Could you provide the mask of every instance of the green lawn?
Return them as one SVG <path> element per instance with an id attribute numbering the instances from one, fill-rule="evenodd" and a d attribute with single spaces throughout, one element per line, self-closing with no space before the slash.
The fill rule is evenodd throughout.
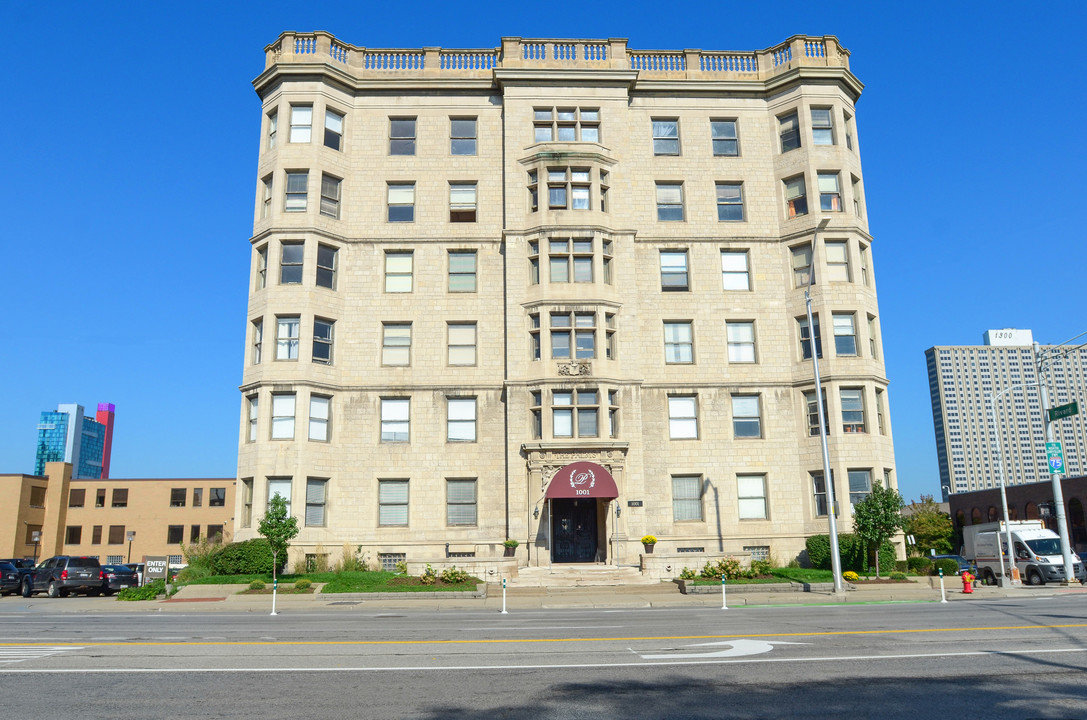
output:
<path id="1" fill-rule="evenodd" d="M 772 572 L 773 577 L 747 578 L 727 580 L 725 584 L 759 584 L 780 583 L 790 581 L 805 583 L 833 582 L 833 576 L 832 571 L 802 568 L 774 568 Z M 698 585 L 720 584 L 720 579 L 711 579 L 697 578 L 694 582 Z"/>
<path id="2" fill-rule="evenodd" d="M 456 584 L 443 584 L 440 580 L 432 585 L 422 585 L 418 577 L 401 575 L 385 571 L 335 572 L 279 575 L 278 579 L 281 585 L 293 584 L 296 580 L 307 579 L 314 583 L 324 583 L 323 593 L 392 592 L 427 592 L 474 591 L 481 580 L 471 577 L 467 582 Z M 270 573 L 222 576 L 209 576 L 193 580 L 187 584 L 248 584 L 255 580 L 259 580 L 271 587 L 272 578 Z"/>

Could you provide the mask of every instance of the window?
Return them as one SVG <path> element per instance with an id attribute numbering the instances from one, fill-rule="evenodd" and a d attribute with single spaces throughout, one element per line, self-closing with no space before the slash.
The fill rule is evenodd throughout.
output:
<path id="1" fill-rule="evenodd" d="M 411 323 L 385 323 L 383 329 L 382 364 L 388 366 L 410 366 L 411 332 Z"/>
<path id="2" fill-rule="evenodd" d="M 533 117 L 534 123 L 534 142 L 550 142 L 556 140 L 563 142 L 599 142 L 599 110 L 593 108 L 535 108 Z"/>
<path id="3" fill-rule="evenodd" d="M 102 540 L 102 525 L 94 525 L 92 528 L 92 538 L 91 543 L 96 545 L 101 544 Z"/>
<path id="4" fill-rule="evenodd" d="M 320 203 L 320 214 L 335 219 L 339 219 L 340 215 L 340 205 L 341 179 L 322 172 L 321 194 Z"/>
<path id="5" fill-rule="evenodd" d="M 111 507 L 116 508 L 122 508 L 127 507 L 128 495 L 128 490 L 124 488 L 116 488 L 112 490 Z"/>
<path id="6" fill-rule="evenodd" d="M 224 526 L 220 524 L 209 524 L 207 527 L 207 534 L 206 536 L 209 542 L 220 544 L 223 542 L 224 532 Z"/>
<path id="7" fill-rule="evenodd" d="M 454 526 L 473 526 L 477 525 L 476 480 L 472 479 L 447 479 L 446 485 L 447 525 Z"/>
<path id="8" fill-rule="evenodd" d="M 470 183 L 450 183 L 450 222 L 476 222 L 477 198 L 476 194 L 477 188 L 476 182 Z"/>
<path id="9" fill-rule="evenodd" d="M 383 398 L 381 402 L 381 442 L 408 442 L 410 425 L 410 400 L 406 398 Z"/>
<path id="10" fill-rule="evenodd" d="M 448 364 L 452 366 L 471 366 L 476 364 L 476 323 L 448 323 Z"/>
<path id="11" fill-rule="evenodd" d="M 243 507 L 241 521 L 241 527 L 247 528 L 251 527 L 252 521 L 253 498 L 254 482 L 252 478 L 244 478 L 242 481 Z"/>
<path id="12" fill-rule="evenodd" d="M 878 432 L 882 435 L 886 435 L 884 412 L 884 391 L 877 389 L 875 391 L 875 399 L 877 418 L 877 424 Z"/>
<path id="13" fill-rule="evenodd" d="M 278 120 L 278 111 L 274 109 L 268 113 L 268 149 L 270 150 L 276 147 L 277 142 Z"/>
<path id="14" fill-rule="evenodd" d="M 737 125 L 735 120 L 714 120 L 710 122 L 711 128 L 712 147 L 714 156 L 739 156 Z"/>
<path id="15" fill-rule="evenodd" d="M 842 409 L 843 432 L 850 433 L 862 433 L 866 432 L 863 396 L 863 390 L 858 389 L 841 389 L 840 393 Z"/>
<path id="16" fill-rule="evenodd" d="M 170 507 L 185 507 L 186 505 L 187 492 L 185 488 L 171 488 Z"/>
<path id="17" fill-rule="evenodd" d="M 670 155 L 675 156 L 680 154 L 678 119 L 653 119 L 652 123 L 653 143 L 653 149 L 654 155 Z"/>
<path id="18" fill-rule="evenodd" d="M 734 438 L 761 438 L 761 421 L 758 395 L 735 395 L 731 399 L 733 420 Z"/>
<path id="19" fill-rule="evenodd" d="M 607 284 L 612 284 L 613 278 L 612 274 L 613 256 L 613 240 L 602 240 L 602 269 L 603 281 Z"/>
<path id="20" fill-rule="evenodd" d="M 820 196 L 820 210 L 825 211 L 840 212 L 842 209 L 838 173 L 818 173 L 818 184 Z"/>
<path id="21" fill-rule="evenodd" d="M 416 117 L 408 118 L 390 118 L 390 136 L 389 155 L 415 155 L 416 139 Z"/>
<path id="22" fill-rule="evenodd" d="M 808 286 L 810 278 L 811 262 L 811 248 L 810 244 L 791 248 L 791 263 L 793 272 L 794 288 L 803 288 Z"/>
<path id="23" fill-rule="evenodd" d="M 282 242 L 281 247 L 280 278 L 280 284 L 301 284 L 303 278 L 304 242 Z"/>
<path id="24" fill-rule="evenodd" d="M 851 184 L 853 203 L 854 213 L 858 218 L 863 217 L 861 203 L 861 188 L 860 181 L 856 176 L 851 176 Z"/>
<path id="25" fill-rule="evenodd" d="M 553 359 L 591 359 L 596 357 L 596 313 L 550 313 L 551 355 Z"/>
<path id="26" fill-rule="evenodd" d="M 669 424 L 669 439 L 698 439 L 697 409 L 697 401 L 696 396 L 676 396 L 668 398 Z"/>
<path id="27" fill-rule="evenodd" d="M 409 480 L 379 480 L 379 516 L 378 525 L 383 526 L 408 526 Z"/>
<path id="28" fill-rule="evenodd" d="M 542 391 L 531 391 L 530 396 L 530 409 L 533 438 L 538 439 L 542 438 Z"/>
<path id="29" fill-rule="evenodd" d="M 858 356 L 854 317 L 852 313 L 836 313 L 832 315 L 836 356 Z"/>
<path id="30" fill-rule="evenodd" d="M 413 181 L 409 183 L 388 183 L 388 212 L 387 216 L 389 222 L 414 222 L 414 203 L 415 185 Z"/>
<path id="31" fill-rule="evenodd" d="M 858 504 L 864 501 L 871 492 L 871 471 L 850 469 L 847 473 L 848 477 L 850 496 L 850 503 L 854 505 Z"/>
<path id="32" fill-rule="evenodd" d="M 108 529 L 108 544 L 123 544 L 125 540 L 125 525 L 111 525 Z"/>
<path id="33" fill-rule="evenodd" d="M 811 113 L 813 140 L 813 145 L 834 145 L 834 133 L 831 108 L 816 108 L 812 107 Z"/>
<path id="34" fill-rule="evenodd" d="M 307 208 L 308 178 L 308 171 L 287 171 L 287 178 L 285 200 L 285 212 L 305 212 Z"/>
<path id="35" fill-rule="evenodd" d="M 30 489 L 30 494 L 29 503 L 30 507 L 43 508 L 45 505 L 46 487 L 32 486 Z"/>
<path id="36" fill-rule="evenodd" d="M 476 273 L 477 255 L 475 251 L 449 251 L 449 277 L 448 288 L 450 292 L 476 292 Z"/>
<path id="37" fill-rule="evenodd" d="M 273 191 L 273 175 L 270 174 L 263 178 L 261 186 L 262 194 L 260 215 L 262 219 L 266 219 L 270 216 Z"/>
<path id="38" fill-rule="evenodd" d="M 619 434 L 618 399 L 618 391 L 613 390 L 609 390 L 607 394 L 608 396 L 608 423 L 609 437 L 613 438 L 617 438 Z"/>
<path id="39" fill-rule="evenodd" d="M 878 336 L 876 326 L 876 320 L 875 316 L 868 315 L 867 318 L 868 336 L 870 352 L 870 356 L 876 360 L 879 356 L 878 351 Z"/>
<path id="40" fill-rule="evenodd" d="M 77 545 L 81 543 L 81 536 L 82 526 L 66 526 L 65 537 L 65 544 L 70 545 Z"/>
<path id="41" fill-rule="evenodd" d="M 834 282 L 851 282 L 851 275 L 847 241 L 827 241 L 825 244 L 828 280 Z"/>
<path id="42" fill-rule="evenodd" d="M 203 488 L 193 488 L 193 494 L 192 505 L 195 509 L 195 507 L 202 507 L 203 503 Z"/>
<path id="43" fill-rule="evenodd" d="M 862 244 L 860 247 L 860 263 L 862 279 L 862 283 L 866 286 L 870 286 L 869 275 L 869 254 L 868 247 Z"/>
<path id="44" fill-rule="evenodd" d="M 297 360 L 299 347 L 299 336 L 300 320 L 298 316 L 277 317 L 277 338 L 276 360 Z"/>
<path id="45" fill-rule="evenodd" d="M 447 442 L 476 442 L 476 413 L 477 405 L 476 398 L 447 398 Z"/>
<path id="46" fill-rule="evenodd" d="M 803 176 L 797 176 L 797 177 L 785 180 L 785 196 L 787 207 L 787 217 L 792 218 L 802 216 L 808 213 L 806 197 L 806 190 Z"/>
<path id="47" fill-rule="evenodd" d="M 814 391 L 805 391 L 804 395 L 807 411 L 809 434 L 811 436 L 818 436 L 820 433 L 820 429 L 818 409 L 818 401 Z M 824 389 L 821 393 L 821 397 L 823 409 L 823 421 L 827 434 L 830 435 L 830 425 L 827 419 L 827 411 L 826 393 Z"/>
<path id="48" fill-rule="evenodd" d="M 660 251 L 660 258 L 662 285 L 662 291 L 684 291 L 689 289 L 686 251 Z"/>
<path id="49" fill-rule="evenodd" d="M 279 477 L 275 478 L 271 477 L 268 480 L 268 499 L 269 501 L 277 495 L 284 499 L 286 506 L 287 515 L 291 516 L 291 502 L 292 478 L 286 477 Z"/>
<path id="50" fill-rule="evenodd" d="M 225 507 L 226 489 L 224 488 L 214 488 L 214 487 L 209 490 L 209 507 Z"/>
<path id="51" fill-rule="evenodd" d="M 586 168 L 548 168 L 547 172 L 548 188 L 548 205 L 550 209 L 563 209 L 586 210 L 590 209 L 590 170 Z"/>
<path id="52" fill-rule="evenodd" d="M 752 363 L 756 362 L 753 322 L 727 322 L 726 327 L 729 363 Z"/>
<path id="53" fill-rule="evenodd" d="M 316 281 L 316 286 L 331 289 L 335 289 L 335 285 L 337 266 L 338 252 L 337 248 L 323 244 L 318 244 L 317 260 Z"/>
<path id="54" fill-rule="evenodd" d="M 657 217 L 658 221 L 684 221 L 684 215 L 682 183 L 665 183 L 657 182 L 656 187 Z"/>
<path id="55" fill-rule="evenodd" d="M 326 396 L 310 395 L 308 439 L 312 441 L 325 442 L 329 440 L 330 398 Z"/>
<path id="56" fill-rule="evenodd" d="M 341 150 L 342 147 L 344 115 L 335 111 L 326 108 L 325 119 L 324 142 L 324 146 L 337 151 Z"/>
<path id="57" fill-rule="evenodd" d="M 195 543 L 199 542 L 200 536 L 200 525 L 192 525 L 190 531 L 190 543 Z"/>
<path id="58" fill-rule="evenodd" d="M 592 238 L 584 239 L 562 239 L 550 238 L 548 244 L 549 281 L 553 283 L 565 283 L 569 282 L 584 283 L 590 283 L 594 281 L 593 268 L 593 242 Z"/>
<path id="59" fill-rule="evenodd" d="M 853 150 L 854 148 L 852 126 L 852 116 L 846 112 L 844 116 L 845 120 L 846 146 L 849 150 Z"/>
<path id="60" fill-rule="evenodd" d="M 295 414 L 295 393 L 278 393 L 272 395 L 272 439 L 294 439 Z"/>
<path id="61" fill-rule="evenodd" d="M 260 364 L 262 355 L 263 321 L 262 317 L 252 321 L 253 342 L 252 347 L 252 361 L 254 365 Z"/>
<path id="62" fill-rule="evenodd" d="M 823 472 L 819 471 L 810 473 L 813 485 L 813 491 L 816 516 L 823 517 L 828 516 L 828 501 L 826 484 L 825 484 Z M 831 482 L 835 497 L 837 497 L 837 489 L 834 483 L 834 475 L 832 469 L 831 474 Z M 835 510 L 835 516 L 837 516 L 837 510 Z"/>
<path id="63" fill-rule="evenodd" d="M 703 521 L 702 496 L 703 485 L 701 476 L 695 475 L 672 476 L 673 498 L 673 518 L 675 522 L 686 521 Z"/>
<path id="64" fill-rule="evenodd" d="M 608 192 L 610 185 L 609 172 L 600 169 L 599 174 L 600 186 L 599 190 L 600 202 L 600 210 L 603 212 L 608 212 Z"/>
<path id="65" fill-rule="evenodd" d="M 613 360 L 617 357 L 616 351 L 617 349 L 616 342 L 616 322 L 614 313 L 605 313 L 605 358 Z"/>
<path id="66" fill-rule="evenodd" d="M 168 525 L 167 540 L 166 539 L 167 544 L 179 544 L 183 542 L 184 536 L 184 525 Z M 111 544 L 112 542 L 112 527 L 111 529 Z"/>
<path id="67" fill-rule="evenodd" d="M 539 207 L 538 188 L 538 172 L 535 170 L 529 170 L 528 175 L 529 203 L 531 212 L 537 212 Z"/>
<path id="68" fill-rule="evenodd" d="M 477 155 L 477 118 L 450 118 L 450 151 L 452 155 Z"/>
<path id="69" fill-rule="evenodd" d="M 96 492 L 96 500 L 95 507 L 100 508 L 105 507 L 106 495 L 106 489 L 98 489 Z"/>
<path id="70" fill-rule="evenodd" d="M 744 210 L 741 183 L 716 183 L 717 206 L 718 220 L 722 222 L 744 221 Z"/>
<path id="71" fill-rule="evenodd" d="M 74 489 L 70 489 L 68 507 L 71 508 L 80 508 L 84 507 L 86 491 L 85 489 Z"/>
<path id="72" fill-rule="evenodd" d="M 385 293 L 407 293 L 413 291 L 413 252 L 390 251 L 385 253 Z"/>
<path id="73" fill-rule="evenodd" d="M 312 361 L 316 363 L 325 364 L 332 364 L 333 337 L 334 321 L 315 317 L 314 320 L 314 334 L 312 350 Z"/>
<path id="74" fill-rule="evenodd" d="M 801 148 L 801 143 L 798 114 L 794 112 L 778 118 L 781 152 L 784 153 Z"/>
<path id="75" fill-rule="evenodd" d="M 576 426 L 577 437 L 598 437 L 598 406 L 599 394 L 596 389 L 579 389 L 574 391 L 568 390 L 557 390 L 552 392 L 553 437 L 574 437 L 574 430 Z"/>
<path id="76" fill-rule="evenodd" d="M 291 112 L 289 141 L 291 143 L 309 143 L 311 140 L 312 116 L 312 106 L 308 105 L 301 105 L 297 106 L 291 105 Z"/>
<path id="77" fill-rule="evenodd" d="M 746 291 L 751 289 L 750 283 L 747 251 L 723 251 L 721 253 L 722 281 L 724 290 L 737 290 Z"/>
<path id="78" fill-rule="evenodd" d="M 268 248 L 265 244 L 256 250 L 256 264 L 257 268 L 256 285 L 256 290 L 265 289 L 267 282 L 268 256 Z"/>
<path id="79" fill-rule="evenodd" d="M 247 398 L 248 404 L 248 431 L 247 442 L 255 442 L 257 438 L 257 432 L 259 416 L 259 395 L 252 395 Z"/>
<path id="80" fill-rule="evenodd" d="M 758 475 L 737 475 L 737 490 L 739 510 L 739 519 L 743 520 L 760 519 L 768 519 L 766 484 L 766 475 Z"/>
<path id="81" fill-rule="evenodd" d="M 664 322 L 665 344 L 665 361 L 669 364 L 686 364 L 693 363 L 693 330 L 691 321 L 681 321 L 677 322 Z"/>
<path id="82" fill-rule="evenodd" d="M 308 478 L 306 486 L 305 526 L 323 527 L 326 523 L 326 509 L 327 479 Z"/>
<path id="83" fill-rule="evenodd" d="M 802 359 L 807 360 L 811 359 L 811 337 L 809 331 L 807 317 L 802 317 L 797 320 L 798 324 Z M 821 337 L 818 314 L 813 314 L 814 327 L 815 333 L 816 352 L 818 357 L 822 359 Z"/>

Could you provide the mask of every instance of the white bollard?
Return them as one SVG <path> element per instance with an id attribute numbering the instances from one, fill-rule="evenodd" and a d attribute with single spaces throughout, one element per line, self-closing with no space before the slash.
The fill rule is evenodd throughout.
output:
<path id="1" fill-rule="evenodd" d="M 724 575 L 723 574 L 721 579 L 722 597 L 722 609 L 727 611 L 726 596 L 726 584 Z"/>
<path id="2" fill-rule="evenodd" d="M 940 581 L 941 597 L 941 603 L 947 603 L 947 602 L 944 584 L 944 578 L 943 574 L 942 569 L 938 569 Z"/>
<path id="3" fill-rule="evenodd" d="M 273 595 L 272 610 L 270 615 L 275 616 L 277 615 L 276 608 L 276 597 L 278 581 L 276 578 L 273 583 Z"/>
<path id="4" fill-rule="evenodd" d="M 502 583 L 502 607 L 501 614 L 508 614 L 506 607 L 506 580 L 507 579 L 503 578 Z"/>

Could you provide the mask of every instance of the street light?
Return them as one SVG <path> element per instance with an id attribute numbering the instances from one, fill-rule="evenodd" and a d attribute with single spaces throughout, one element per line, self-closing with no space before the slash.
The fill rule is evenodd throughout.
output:
<path id="1" fill-rule="evenodd" d="M 136 531 L 127 531 L 126 533 L 128 544 L 128 556 L 127 563 L 131 563 L 131 555 L 132 543 L 136 534 Z"/>
<path id="2" fill-rule="evenodd" d="M 990 421 L 992 425 L 996 448 L 994 463 L 997 473 L 1000 488 L 1005 534 L 1005 539 L 1010 567 L 1010 572 L 1005 572 L 1003 551 L 998 553 L 1001 567 L 1001 586 L 1006 587 L 1009 581 L 1013 586 L 1020 583 L 1018 568 L 1012 558 L 1012 546 L 1010 522 L 1006 491 L 1006 487 L 1002 464 L 1002 452 L 999 433 L 996 422 L 995 401 L 1004 394 L 1013 390 L 1036 385 L 1038 383 L 1015 384 L 995 394 L 986 393 L 990 411 Z"/>
<path id="3" fill-rule="evenodd" d="M 822 389 L 818 358 L 819 345 L 817 344 L 812 309 L 812 304 L 810 292 L 814 277 L 816 246 L 819 232 L 824 231 L 832 218 L 823 217 L 816 226 L 811 243 L 811 256 L 809 262 L 808 282 L 805 291 L 805 299 L 809 338 L 813 368 L 818 419 L 819 423 L 824 483 L 827 494 L 830 551 L 835 595 L 843 594 L 841 566 L 836 519 L 836 503 L 834 493 L 834 485 L 830 467 L 824 404 L 822 397 Z"/>

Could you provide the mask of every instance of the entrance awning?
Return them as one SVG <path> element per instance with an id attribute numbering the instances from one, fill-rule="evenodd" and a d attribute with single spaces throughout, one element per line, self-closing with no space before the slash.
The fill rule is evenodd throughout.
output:
<path id="1" fill-rule="evenodd" d="M 604 467 L 591 462 L 579 461 L 561 468 L 552 478 L 545 495 L 546 499 L 567 498 L 579 498 L 614 499 L 618 497 L 617 487 L 613 477 Z"/>

